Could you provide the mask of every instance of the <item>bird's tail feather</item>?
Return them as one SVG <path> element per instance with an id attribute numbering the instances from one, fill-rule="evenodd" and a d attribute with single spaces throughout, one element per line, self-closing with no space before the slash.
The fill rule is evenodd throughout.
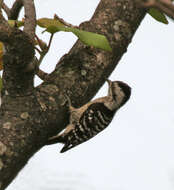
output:
<path id="1" fill-rule="evenodd" d="M 65 143 L 65 138 L 61 135 L 57 135 L 55 136 L 54 136 L 50 138 L 49 139 L 47 143 L 47 145 L 49 145 L 57 143 Z"/>

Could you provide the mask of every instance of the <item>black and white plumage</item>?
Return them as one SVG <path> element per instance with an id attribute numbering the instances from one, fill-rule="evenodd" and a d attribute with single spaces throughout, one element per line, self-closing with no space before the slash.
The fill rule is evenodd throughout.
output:
<path id="1" fill-rule="evenodd" d="M 108 95 L 104 97 L 99 98 L 88 103 L 79 108 L 75 108 L 71 106 L 71 103 L 69 99 L 68 99 L 70 107 L 70 124 L 68 125 L 63 133 L 58 135 L 51 138 L 51 140 L 58 142 L 60 142 L 64 144 L 64 146 L 61 151 L 61 153 L 62 153 L 86 141 L 90 139 L 106 128 L 111 122 L 117 110 L 127 102 L 130 97 L 131 93 L 131 89 L 128 85 L 123 82 L 119 81 L 113 81 L 107 80 L 107 81 L 109 85 Z"/>

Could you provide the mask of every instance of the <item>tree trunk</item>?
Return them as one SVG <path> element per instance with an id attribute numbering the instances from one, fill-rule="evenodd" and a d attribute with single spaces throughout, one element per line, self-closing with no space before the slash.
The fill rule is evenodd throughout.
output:
<path id="1" fill-rule="evenodd" d="M 32 156 L 34 154 L 46 144 L 48 138 L 60 132 L 68 123 L 69 114 L 65 94 L 69 96 L 74 107 L 78 107 L 89 101 L 96 93 L 114 69 L 125 52 L 134 34 L 145 15 L 145 11 L 137 7 L 133 0 L 101 0 L 93 16 L 89 22 L 85 22 L 80 25 L 81 29 L 105 35 L 109 41 L 112 48 L 112 52 L 108 52 L 84 45 L 78 40 L 70 51 L 57 64 L 55 69 L 42 84 L 35 88 L 33 86 L 34 71 L 30 71 L 25 69 L 34 62 L 34 47 L 29 33 L 21 31 L 15 28 L 8 27 L 2 17 L 0 27 L 0 40 L 4 43 L 6 51 L 3 60 L 4 66 L 3 81 L 2 104 L 0 108 L 0 190 L 4 190 L 11 182 Z"/>

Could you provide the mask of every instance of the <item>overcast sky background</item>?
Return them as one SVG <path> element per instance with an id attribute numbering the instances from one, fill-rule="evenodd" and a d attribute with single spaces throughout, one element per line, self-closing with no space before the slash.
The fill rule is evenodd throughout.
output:
<path id="1" fill-rule="evenodd" d="M 113 80 L 121 80 L 128 83 L 132 88 L 132 95 L 130 100 L 116 115 L 113 121 L 108 128 L 91 140 L 63 154 L 58 153 L 63 146 L 59 144 L 50 146 L 46 146 L 36 154 L 33 157 L 7 190 L 100 190 L 170 190 L 174 189 L 174 87 L 174 78 L 173 45 L 174 39 L 173 35 L 174 27 L 173 21 L 168 25 L 164 25 L 156 22 L 148 15 L 144 20 L 136 33 L 131 44 L 116 69 L 109 78 Z M 54 12 L 68 22 L 77 25 L 84 21 L 89 20 L 100 0 L 90 0 L 86 1 L 78 0 L 51 1 L 45 0 L 36 0 L 37 18 L 46 17 L 53 17 Z M 69 51 L 76 39 L 72 34 L 60 32 L 56 34 L 50 51 L 40 67 L 49 73 L 53 70 L 59 58 Z M 105 84 L 96 97 L 106 95 L 108 87 Z M 42 38 L 46 40 L 48 36 L 45 32 Z M 40 84 L 38 78 L 35 84 Z"/>

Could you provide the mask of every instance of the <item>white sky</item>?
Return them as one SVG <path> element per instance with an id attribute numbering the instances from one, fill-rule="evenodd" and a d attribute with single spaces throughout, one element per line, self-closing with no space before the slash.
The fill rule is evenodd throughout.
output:
<path id="1" fill-rule="evenodd" d="M 58 154 L 63 145 L 54 145 L 45 147 L 34 156 L 12 184 L 6 190 L 99 190 L 170 190 L 174 189 L 174 113 L 173 109 L 174 105 L 174 77 L 173 72 L 174 68 L 173 59 L 173 39 L 174 23 L 172 22 L 168 25 L 164 25 L 156 22 L 149 15 L 144 20 L 135 35 L 127 53 L 123 57 L 119 65 L 110 78 L 113 80 L 121 80 L 127 82 L 132 88 L 132 95 L 130 100 L 116 115 L 109 127 L 100 134 L 91 140 L 63 154 Z M 89 19 L 92 15 L 99 1 L 100 0 L 90 0 L 86 1 L 78 0 L 75 1 L 71 0 L 58 1 L 38 0 L 36 1 L 37 17 L 51 17 L 56 13 L 65 20 L 75 25 Z M 48 72 L 53 70 L 58 59 L 70 49 L 77 38 L 70 34 L 61 33 L 56 35 L 49 54 L 45 59 L 41 68 Z M 102 96 L 106 94 L 107 90 L 107 85 L 105 84 L 97 96 Z M 43 38 L 47 39 L 48 35 L 44 34 Z M 37 79 L 36 84 L 40 83 Z"/>

